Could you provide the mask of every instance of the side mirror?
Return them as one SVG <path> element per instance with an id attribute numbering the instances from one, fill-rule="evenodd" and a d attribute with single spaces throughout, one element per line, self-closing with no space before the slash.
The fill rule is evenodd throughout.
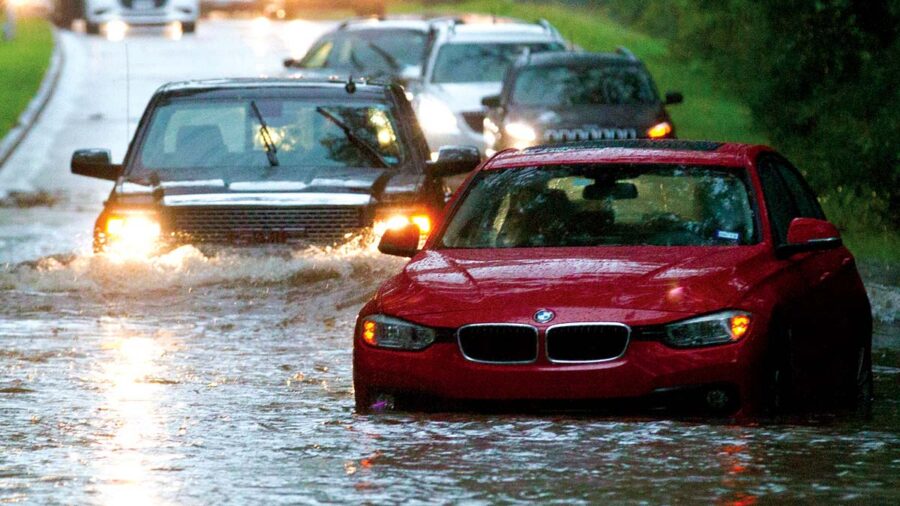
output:
<path id="1" fill-rule="evenodd" d="M 421 233 L 419 227 L 414 224 L 410 224 L 400 229 L 389 229 L 384 233 L 378 246 L 379 251 L 385 254 L 390 255 L 404 257 L 413 257 L 418 251 L 418 246 Z"/>
<path id="2" fill-rule="evenodd" d="M 87 150 L 79 150 L 74 152 L 71 161 L 71 172 L 74 174 L 115 181 L 121 175 L 123 167 L 117 164 L 112 164 L 109 150 L 95 149 L 89 149 Z"/>
<path id="3" fill-rule="evenodd" d="M 840 234 L 836 227 L 828 221 L 811 218 L 798 217 L 792 220 L 788 229 L 787 244 L 777 247 L 776 254 L 783 259 L 796 253 L 836 248 L 842 245 Z"/>
<path id="4" fill-rule="evenodd" d="M 486 108 L 493 109 L 501 107 L 501 95 L 495 95 L 493 96 L 484 97 L 481 102 L 483 106 L 488 107 Z"/>
<path id="5" fill-rule="evenodd" d="M 437 178 L 447 177 L 465 173 L 474 170 L 481 162 L 481 156 L 478 148 L 471 146 L 446 146 L 439 149 L 437 160 L 433 162 L 428 162 L 427 167 L 427 171 L 430 176 Z"/>
<path id="6" fill-rule="evenodd" d="M 283 61 L 283 66 L 286 68 L 296 67 L 299 62 L 300 61 L 294 58 L 285 58 Z"/>
<path id="7" fill-rule="evenodd" d="M 681 104 L 684 100 L 682 92 L 676 92 L 678 91 L 672 92 L 671 91 L 666 93 L 665 98 L 665 104 L 670 105 Z"/>

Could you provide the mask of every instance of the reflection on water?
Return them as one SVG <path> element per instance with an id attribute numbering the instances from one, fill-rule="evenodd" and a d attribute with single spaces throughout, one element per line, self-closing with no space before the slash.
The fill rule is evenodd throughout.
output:
<path id="1" fill-rule="evenodd" d="M 159 499 L 153 486 L 147 482 L 150 471 L 144 450 L 163 446 L 166 438 L 165 429 L 158 424 L 163 408 L 161 401 L 162 387 L 156 379 L 164 375 L 164 366 L 159 362 L 164 353 L 161 340 L 127 334 L 120 323 L 103 321 L 100 331 L 105 336 L 102 347 L 107 357 L 95 379 L 104 391 L 104 404 L 98 408 L 98 415 L 105 420 L 101 425 L 113 427 L 113 433 L 100 442 L 94 461 L 101 503 L 110 504 L 159 504 Z"/>
<path id="2" fill-rule="evenodd" d="M 365 248 L 256 255 L 232 251 L 211 253 L 189 248 L 143 262 L 117 263 L 88 255 L 52 258 L 0 268 L 0 501 L 125 504 L 198 503 L 397 502 L 403 500 L 460 502 L 689 503 L 749 504 L 779 501 L 898 503 L 900 497 L 900 330 L 881 326 L 875 352 L 878 399 L 872 421 L 830 417 L 739 425 L 716 422 L 602 418 L 588 416 L 430 415 L 391 413 L 365 417 L 353 414 L 350 341 L 356 311 L 383 279 L 399 269 L 403 261 L 380 256 Z"/>

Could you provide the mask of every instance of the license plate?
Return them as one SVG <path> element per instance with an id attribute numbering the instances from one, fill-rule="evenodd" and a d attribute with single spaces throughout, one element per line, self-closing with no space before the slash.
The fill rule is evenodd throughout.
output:
<path id="1" fill-rule="evenodd" d="M 143 10 L 147 10 L 152 9 L 156 6 L 152 0 L 136 0 L 133 4 L 133 9 Z"/>
<path id="2" fill-rule="evenodd" d="M 288 236 L 287 232 L 283 230 L 250 230 L 240 231 L 229 232 L 229 242 L 240 244 L 279 244 L 287 242 Z"/>

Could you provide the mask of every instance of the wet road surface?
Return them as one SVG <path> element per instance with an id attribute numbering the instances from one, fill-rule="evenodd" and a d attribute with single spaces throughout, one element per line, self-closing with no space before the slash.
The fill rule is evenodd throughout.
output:
<path id="1" fill-rule="evenodd" d="M 89 253 L 89 230 L 110 184 L 67 175 L 68 158 L 76 147 L 109 147 L 120 160 L 126 146 L 123 80 L 124 43 L 65 33 L 66 65 L 59 89 L 34 132 L 0 174 L 0 193 L 21 192 L 0 216 L 0 502 L 136 504 L 374 502 L 572 502 L 749 504 L 774 501 L 900 503 L 900 331 L 890 323 L 879 324 L 875 353 L 878 400 L 871 420 L 832 416 L 751 424 L 581 416 L 353 414 L 350 358 L 354 313 L 380 282 L 402 267 L 402 260 L 381 256 L 366 247 L 288 252 L 230 250 L 203 253 L 188 246 L 148 261 L 119 262 Z M 153 90 L 164 81 L 184 78 L 278 73 L 281 57 L 298 52 L 328 25 L 319 23 L 275 24 L 249 21 L 214 21 L 200 25 L 198 36 L 174 40 L 154 31 L 126 37 L 131 68 L 131 122 L 133 126 Z M 897 290 L 879 286 L 876 312 L 885 321 L 897 313 Z"/>

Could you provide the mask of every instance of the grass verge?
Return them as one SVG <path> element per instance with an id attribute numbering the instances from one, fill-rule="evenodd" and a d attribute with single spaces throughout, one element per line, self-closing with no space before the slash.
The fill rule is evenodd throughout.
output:
<path id="1" fill-rule="evenodd" d="M 680 138 L 704 139 L 766 144 L 767 140 L 764 130 L 755 124 L 749 110 L 739 98 L 716 86 L 717 76 L 711 68 L 701 62 L 677 60 L 671 56 L 666 41 L 628 28 L 610 19 L 597 8 L 576 8 L 547 4 L 515 2 L 511 0 L 466 0 L 449 3 L 436 2 L 424 3 L 411 0 L 395 1 L 391 10 L 400 13 L 432 13 L 439 14 L 473 12 L 515 17 L 531 20 L 545 18 L 555 25 L 567 39 L 590 51 L 609 51 L 624 45 L 643 60 L 652 73 L 661 91 L 671 90 L 684 92 L 685 104 L 669 107 Z M 878 223 L 871 210 L 877 204 L 861 198 L 837 198 L 830 195 L 822 200 L 827 214 L 844 232 L 844 241 L 869 272 L 878 277 L 884 276 L 894 284 L 900 284 L 900 233 Z"/>
<path id="2" fill-rule="evenodd" d="M 11 41 L 4 41 L 0 37 L 0 138 L 4 137 L 9 130 L 15 126 L 19 116 L 24 110 L 36 92 L 49 65 L 53 46 L 52 32 L 49 22 L 43 19 L 33 18 L 19 18 L 16 30 L 16 37 Z M 4 17 L 0 16 L 0 27 L 5 23 Z"/>

